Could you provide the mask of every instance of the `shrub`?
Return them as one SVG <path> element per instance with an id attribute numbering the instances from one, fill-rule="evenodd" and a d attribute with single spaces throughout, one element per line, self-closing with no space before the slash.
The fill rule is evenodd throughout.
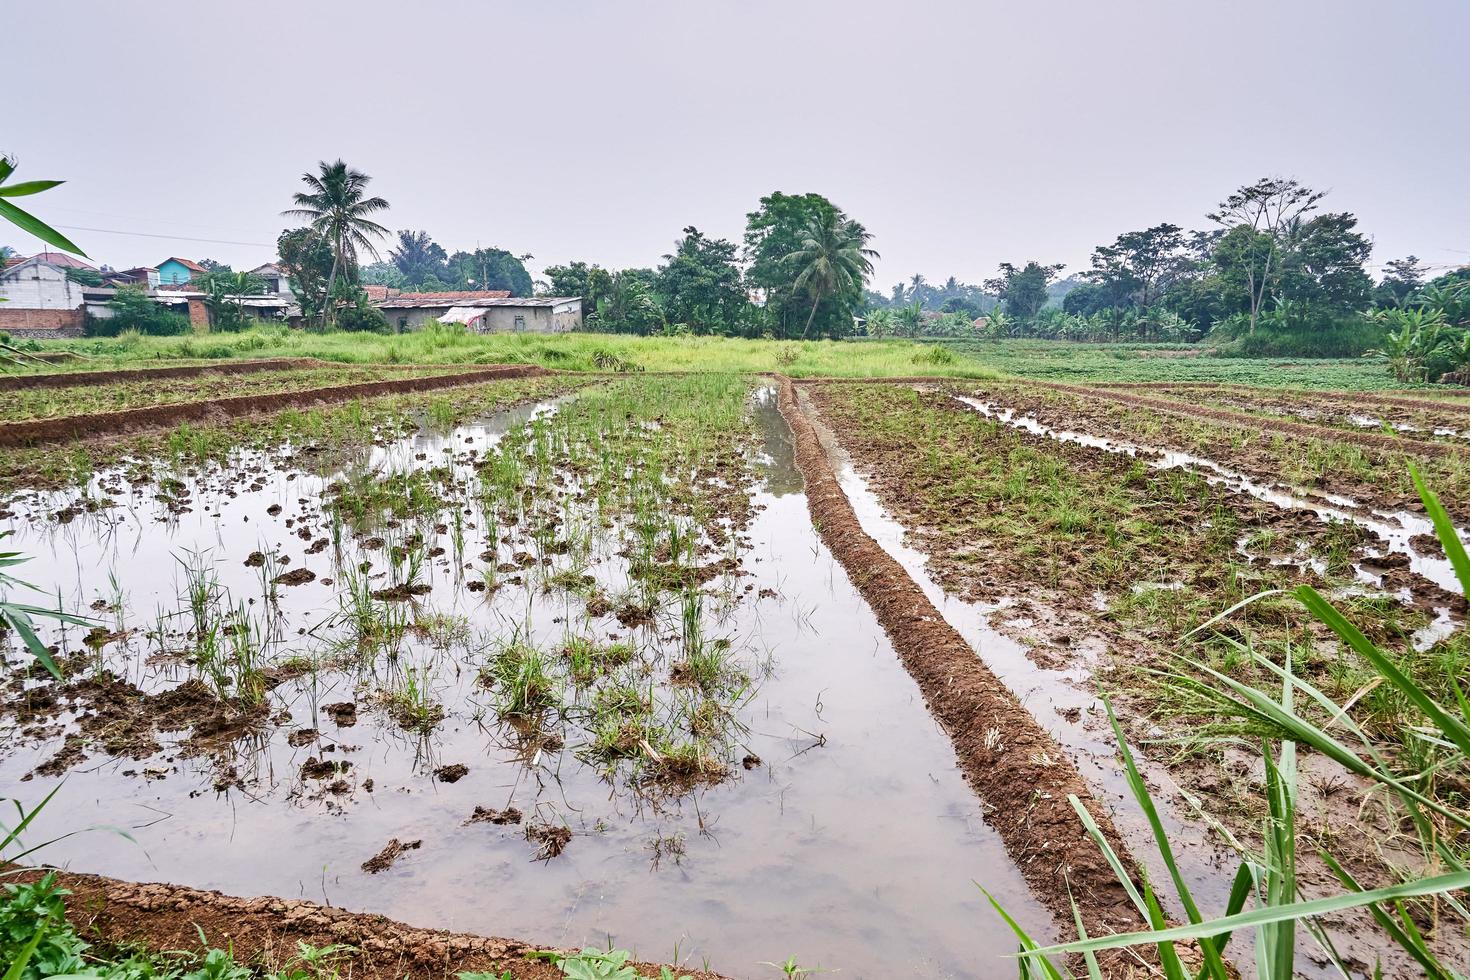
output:
<path id="1" fill-rule="evenodd" d="M 160 307 L 141 287 L 123 287 L 119 288 L 107 305 L 112 315 L 105 318 L 87 316 L 84 331 L 89 336 L 113 337 L 124 331 L 135 331 L 141 334 L 157 336 L 172 336 L 189 334 L 194 330 L 188 317 Z"/>
<path id="2" fill-rule="evenodd" d="M 1384 328 L 1365 317 L 1354 315 L 1344 318 L 1319 320 L 1309 323 L 1288 322 L 1280 325 L 1267 317 L 1260 318 L 1255 334 L 1240 335 L 1220 347 L 1221 356 L 1244 357 L 1341 358 L 1360 356 L 1368 351 L 1383 346 Z M 1217 330 L 1212 336 L 1218 337 L 1230 331 Z"/>
<path id="3" fill-rule="evenodd" d="M 383 313 L 370 305 L 360 304 L 342 309 L 337 315 L 337 328 L 343 331 L 356 332 L 387 333 L 389 324 Z"/>

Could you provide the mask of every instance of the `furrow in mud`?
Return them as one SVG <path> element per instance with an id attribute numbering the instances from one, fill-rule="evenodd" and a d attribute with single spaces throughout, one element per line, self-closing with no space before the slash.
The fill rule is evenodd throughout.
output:
<path id="1" fill-rule="evenodd" d="M 299 943 L 321 948 L 336 944 L 351 946 L 349 975 L 360 980 L 435 980 L 460 971 L 506 974 L 518 980 L 551 980 L 562 976 L 561 971 L 545 960 L 528 960 L 528 955 L 548 948 L 515 940 L 417 928 L 374 914 L 355 913 L 301 899 L 239 898 L 172 884 L 130 882 L 101 876 L 61 872 L 59 884 L 73 892 L 66 900 L 75 924 L 90 942 L 125 946 L 144 938 L 150 947 L 161 949 L 196 949 L 202 937 L 215 947 L 230 948 L 239 962 L 286 962 L 300 953 Z M 719 974 L 685 967 L 676 974 L 700 980 L 724 980 Z M 658 965 L 637 964 L 640 976 L 659 977 Z M 31 881 L 40 877 L 40 871 L 21 871 L 11 881 Z"/>
<path id="2" fill-rule="evenodd" d="M 1142 925 L 1127 895 L 1067 800 L 1072 794 L 1082 800 L 1119 854 L 1127 854 L 1110 819 L 1090 793 L 1071 760 L 938 611 L 900 564 L 863 530 L 830 465 L 813 425 L 797 402 L 791 380 L 780 378 L 780 408 L 792 431 L 798 468 L 805 480 L 809 512 L 822 537 L 874 611 L 934 714 L 951 738 L 963 771 L 985 805 L 987 821 L 996 829 L 1037 897 L 1063 921 L 1070 920 L 1074 898 L 1089 934 L 1121 931 Z"/>
<path id="3" fill-rule="evenodd" d="M 1397 452 L 1426 454 L 1442 452 L 1443 447 L 1439 444 L 1397 436 L 1367 432 L 1359 432 L 1274 419 L 1213 408 L 1192 405 L 1174 400 L 1137 395 L 1101 388 L 1033 380 L 1027 384 L 1088 398 L 1147 408 L 1166 413 L 1208 420 L 1259 431 L 1269 431 L 1309 438 L 1340 442 Z"/>
<path id="4" fill-rule="evenodd" d="M 545 369 L 518 365 L 480 368 L 456 373 L 398 380 L 378 381 L 261 395 L 247 395 L 70 417 L 7 423 L 0 426 L 0 447 L 22 447 L 119 435 L 133 430 L 170 427 L 186 422 L 198 422 L 311 405 L 336 403 L 361 398 L 430 390 L 502 379 L 546 375 Z"/>

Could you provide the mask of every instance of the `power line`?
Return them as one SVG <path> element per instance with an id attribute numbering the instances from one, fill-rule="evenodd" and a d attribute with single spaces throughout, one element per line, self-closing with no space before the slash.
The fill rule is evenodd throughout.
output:
<path id="1" fill-rule="evenodd" d="M 202 243 L 234 245 L 269 248 L 275 247 L 263 243 L 226 240 L 155 234 L 76 226 L 57 225 L 57 227 L 67 230 L 124 235 L 134 237 L 143 237 L 166 240 Z"/>

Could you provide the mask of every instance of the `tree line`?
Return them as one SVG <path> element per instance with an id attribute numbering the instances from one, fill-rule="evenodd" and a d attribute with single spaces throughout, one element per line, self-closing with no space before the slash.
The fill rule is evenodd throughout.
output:
<path id="1" fill-rule="evenodd" d="M 1403 309 L 1429 309 L 1428 322 L 1455 328 L 1457 306 L 1449 298 L 1470 276 L 1465 268 L 1431 279 L 1428 268 L 1413 255 L 1387 262 L 1377 283 L 1367 270 L 1372 247 L 1353 213 L 1324 210 L 1325 193 L 1288 178 L 1268 177 L 1237 189 L 1206 216 L 1207 228 L 1189 231 L 1169 222 L 1122 234 L 1093 250 L 1089 268 L 1058 282 L 1063 265 L 1034 261 L 1001 264 L 998 275 L 977 288 L 951 279 L 942 287 L 931 286 L 919 275 L 894 287 L 891 296 L 868 292 L 868 331 L 966 333 L 958 315 L 972 314 L 970 336 L 1028 336 L 1090 341 L 1194 341 L 1206 337 L 1252 354 L 1356 354 L 1383 341 L 1387 329 L 1402 326 Z"/>
<path id="2" fill-rule="evenodd" d="M 582 297 L 588 328 L 623 333 L 709 334 L 751 337 L 840 337 L 852 334 L 877 253 L 870 248 L 871 233 L 823 195 L 775 192 L 760 199 L 757 209 L 748 213 L 742 243 L 710 237 L 694 226 L 686 227 L 657 267 L 610 269 L 578 260 L 546 268 L 546 290 L 553 295 Z"/>

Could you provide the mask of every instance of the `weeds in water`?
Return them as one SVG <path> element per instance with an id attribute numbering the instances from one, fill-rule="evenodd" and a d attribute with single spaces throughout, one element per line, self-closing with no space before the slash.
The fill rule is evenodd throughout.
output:
<path id="1" fill-rule="evenodd" d="M 493 690 L 497 698 L 497 710 L 501 717 L 513 717 L 531 720 L 540 718 L 545 712 L 559 707 L 562 701 L 559 684 L 553 676 L 549 658 L 538 648 L 519 638 L 512 638 L 492 654 L 490 662 L 480 675 L 481 683 Z"/>

